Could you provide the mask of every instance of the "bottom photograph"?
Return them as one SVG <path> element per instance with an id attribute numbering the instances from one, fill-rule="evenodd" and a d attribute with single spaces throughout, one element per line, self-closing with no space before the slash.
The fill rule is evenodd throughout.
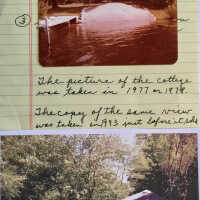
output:
<path id="1" fill-rule="evenodd" d="M 198 200 L 198 165 L 197 134 L 97 134 L 77 134 L 69 135 L 53 135 L 47 136 L 43 135 L 33 136 L 1 136 L 1 200 Z"/>

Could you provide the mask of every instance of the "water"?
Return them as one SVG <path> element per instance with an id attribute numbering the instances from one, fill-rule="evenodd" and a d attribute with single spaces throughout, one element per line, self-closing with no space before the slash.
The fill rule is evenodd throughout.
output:
<path id="1" fill-rule="evenodd" d="M 154 16 L 149 11 L 142 9 L 137 9 L 129 5 L 118 3 L 110 3 L 92 8 L 84 8 L 82 11 L 82 23 L 78 24 L 72 24 L 69 26 L 59 26 L 50 32 L 51 38 L 51 43 L 50 47 L 48 46 L 47 33 L 41 30 L 40 33 L 40 64 L 47 66 L 82 66 L 119 65 L 130 65 L 171 64 L 177 61 L 177 23 L 170 20 L 156 20 Z"/>

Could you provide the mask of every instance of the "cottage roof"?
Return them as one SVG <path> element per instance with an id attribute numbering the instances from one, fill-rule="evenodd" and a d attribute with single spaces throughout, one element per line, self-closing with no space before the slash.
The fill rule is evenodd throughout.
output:
<path id="1" fill-rule="evenodd" d="M 165 200 L 165 199 L 152 192 L 148 190 L 145 190 L 141 192 L 140 193 L 134 194 L 130 196 L 129 196 L 122 200 Z"/>

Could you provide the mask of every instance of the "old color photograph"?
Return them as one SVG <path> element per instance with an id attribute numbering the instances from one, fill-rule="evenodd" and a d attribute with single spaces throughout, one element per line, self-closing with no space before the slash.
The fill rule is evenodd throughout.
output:
<path id="1" fill-rule="evenodd" d="M 198 200 L 198 166 L 197 143 L 197 134 L 123 134 L 103 135 L 85 134 L 83 135 L 20 136 L 10 136 L 2 137 L 1 146 L 1 199 L 4 200 Z"/>
<path id="2" fill-rule="evenodd" d="M 98 66 L 133 65 L 159 65 L 174 64 L 177 60 L 178 55 L 177 32 L 177 4 L 176 0 L 38 0 L 39 18 L 39 61 L 42 66 L 52 67 L 59 66 Z"/>

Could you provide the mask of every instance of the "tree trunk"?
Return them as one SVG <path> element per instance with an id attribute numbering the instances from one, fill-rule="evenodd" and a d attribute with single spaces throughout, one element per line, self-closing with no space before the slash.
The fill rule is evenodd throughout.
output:
<path id="1" fill-rule="evenodd" d="M 57 8 L 58 7 L 57 2 L 57 0 L 49 0 L 49 4 L 52 5 L 52 8 Z"/>

